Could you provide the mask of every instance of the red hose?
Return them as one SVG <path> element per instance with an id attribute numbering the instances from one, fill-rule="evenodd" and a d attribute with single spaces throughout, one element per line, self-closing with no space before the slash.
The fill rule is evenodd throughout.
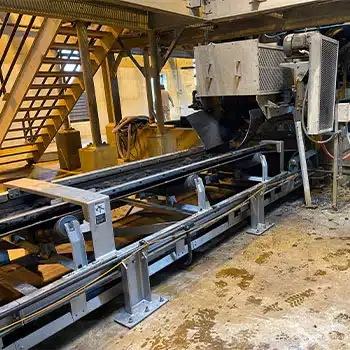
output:
<path id="1" fill-rule="evenodd" d="M 329 158 L 334 159 L 334 155 L 331 154 L 325 145 L 326 144 L 321 144 L 321 147 L 324 152 Z M 345 160 L 349 158 L 350 158 L 350 153 L 346 154 L 342 159 Z"/>
<path id="2" fill-rule="evenodd" d="M 334 159 L 334 156 L 328 151 L 327 147 L 323 144 L 321 144 L 321 147 L 324 152 L 329 158 Z"/>

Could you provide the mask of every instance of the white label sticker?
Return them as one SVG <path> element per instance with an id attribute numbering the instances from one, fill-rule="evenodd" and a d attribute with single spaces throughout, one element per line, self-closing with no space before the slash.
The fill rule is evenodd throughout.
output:
<path id="1" fill-rule="evenodd" d="M 105 202 L 100 202 L 102 203 L 96 203 L 95 205 L 95 209 L 96 225 L 102 224 L 102 223 L 106 222 L 106 218 L 105 211 L 106 213 L 105 206 Z"/>
<path id="2" fill-rule="evenodd" d="M 95 206 L 95 214 L 96 216 L 100 215 L 105 214 L 105 203 L 103 202 L 99 203 L 96 203 Z"/>

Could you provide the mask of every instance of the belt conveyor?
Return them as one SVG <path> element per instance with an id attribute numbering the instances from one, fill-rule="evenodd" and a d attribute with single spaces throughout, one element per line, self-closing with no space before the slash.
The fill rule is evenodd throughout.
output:
<path id="1" fill-rule="evenodd" d="M 70 264 L 72 272 L 43 287 L 22 289 L 22 296 L 0 307 L 0 349 L 29 348 L 69 325 L 124 292 L 125 307 L 116 313 L 115 321 L 131 328 L 165 303 L 166 299 L 151 292 L 149 277 L 175 261 L 185 257 L 190 263 L 193 251 L 226 232 L 240 222 L 250 216 L 250 233 L 261 234 L 271 226 L 264 218 L 264 207 L 279 199 L 300 185 L 299 174 L 284 171 L 284 157 L 283 142 L 266 141 L 256 146 L 220 154 L 208 154 L 202 149 L 181 152 L 47 183 L 41 181 L 22 179 L 8 183 L 8 192 L 1 197 L 0 212 L 1 237 L 7 242 L 15 245 L 22 242 L 17 237 L 30 241 L 23 232 L 32 232 L 43 226 L 59 230 L 72 244 L 72 259 L 62 258 L 58 253 L 51 258 L 57 263 Z M 182 188 L 187 181 L 192 185 L 198 197 L 198 205 L 193 213 L 171 222 L 166 226 L 135 238 L 132 242 L 121 247 L 116 247 L 110 208 L 125 204 L 124 200 L 131 195 L 176 183 Z M 247 176 L 251 184 L 243 189 L 235 190 L 218 201 L 212 202 L 206 197 L 206 187 L 220 185 L 219 180 L 210 176 L 221 168 L 228 178 L 236 178 L 239 163 L 244 165 L 244 171 L 249 172 L 249 163 L 259 167 L 262 176 Z M 273 150 L 279 157 L 276 175 L 272 177 L 266 155 Z M 151 211 L 160 207 L 171 212 L 175 206 L 158 205 L 151 201 L 146 203 Z M 87 254 L 84 239 L 92 236 L 94 255 Z M 141 206 L 145 203 L 133 198 L 130 202 Z M 83 230 L 82 219 L 88 224 L 88 229 Z M 43 257 L 43 252 L 39 249 L 37 255 Z"/>
<path id="2" fill-rule="evenodd" d="M 55 181 L 52 183 L 88 190 L 92 190 L 109 196 L 111 200 L 128 196 L 136 192 L 167 183 L 191 174 L 236 161 L 245 157 L 251 157 L 257 152 L 265 151 L 268 145 L 262 144 L 257 146 L 221 154 L 207 154 L 203 148 L 199 148 L 141 161 L 71 177 Z M 77 209 L 76 207 L 68 203 L 50 204 L 50 200 L 39 196 L 24 194 L 13 188 L 0 196 L 0 237 L 26 227 L 37 226 L 48 220 L 56 220 L 60 217 Z"/>

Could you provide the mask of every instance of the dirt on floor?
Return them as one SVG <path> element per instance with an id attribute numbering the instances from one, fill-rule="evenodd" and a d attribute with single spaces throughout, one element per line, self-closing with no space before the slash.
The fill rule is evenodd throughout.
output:
<path id="1" fill-rule="evenodd" d="M 330 209 L 330 194 L 328 189 L 314 191 L 313 195 L 318 205 L 318 209 L 307 209 L 302 206 L 302 200 L 294 196 L 274 208 L 268 216 L 268 221 L 276 223 L 273 228 L 260 237 L 247 235 L 244 229 L 238 233 L 233 233 L 223 241 L 214 243 L 203 253 L 197 253 L 193 264 L 185 270 L 178 264 L 158 274 L 153 280 L 153 291 L 169 298 L 169 302 L 132 330 L 125 329 L 112 321 L 119 305 L 114 301 L 41 344 L 41 349 L 113 349 L 124 350 L 219 349 L 245 349 L 249 350 L 286 349 L 350 349 L 350 305 L 349 301 L 350 271 L 350 191 L 342 187 L 340 198 L 340 210 L 335 212 Z"/>

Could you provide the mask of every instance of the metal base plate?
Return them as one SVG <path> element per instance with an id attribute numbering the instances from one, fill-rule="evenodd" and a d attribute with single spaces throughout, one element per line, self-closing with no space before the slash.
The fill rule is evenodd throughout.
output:
<path id="1" fill-rule="evenodd" d="M 167 299 L 156 294 L 152 294 L 152 301 L 143 300 L 136 306 L 133 314 L 127 313 L 124 307 L 119 310 L 114 320 L 118 323 L 130 329 L 135 326 L 154 312 L 169 301 Z"/>
<path id="2" fill-rule="evenodd" d="M 275 225 L 273 224 L 275 223 L 270 223 L 260 224 L 260 222 L 257 226 L 257 228 L 249 228 L 246 232 L 250 234 L 257 235 L 261 235 Z"/>

